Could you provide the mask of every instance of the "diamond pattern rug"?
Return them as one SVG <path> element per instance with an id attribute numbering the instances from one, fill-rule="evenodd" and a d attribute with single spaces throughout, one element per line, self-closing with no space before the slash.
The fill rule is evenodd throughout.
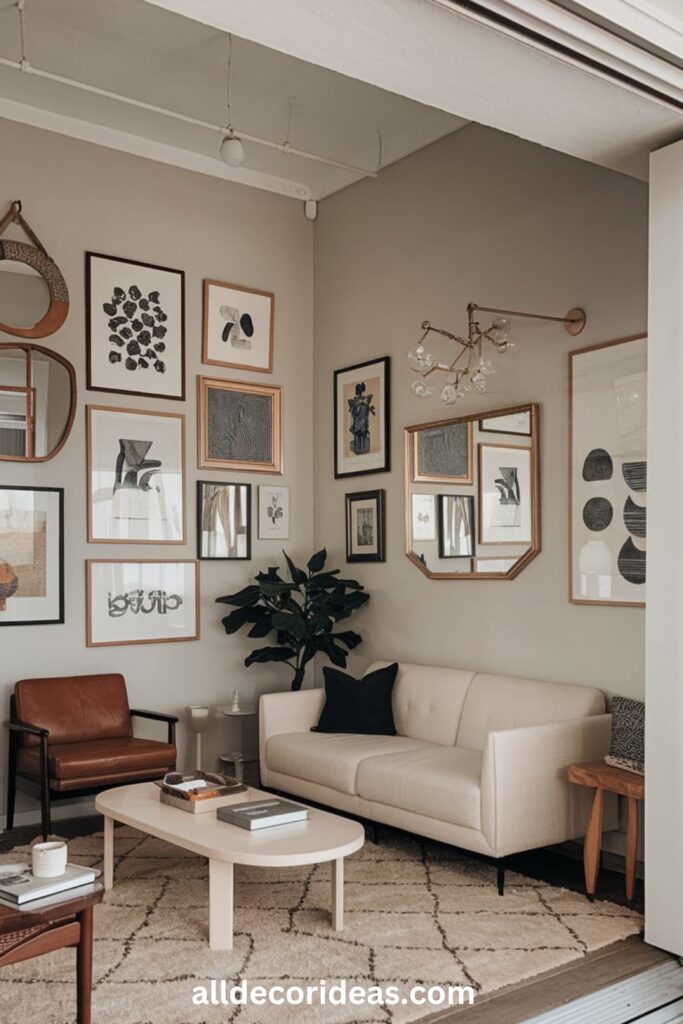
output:
<path id="1" fill-rule="evenodd" d="M 508 871 L 505 897 L 497 896 L 494 868 L 443 846 L 391 832 L 377 845 L 370 842 L 346 861 L 344 932 L 333 932 L 330 923 L 330 865 L 272 870 L 237 866 L 235 874 L 235 948 L 230 952 L 211 952 L 208 947 L 208 865 L 205 860 L 123 826 L 115 831 L 115 885 L 95 911 L 93 1024 L 314 1024 L 406 1024 L 434 1012 L 434 1008 L 400 1005 L 396 1007 L 194 1007 L 192 988 L 211 979 L 250 979 L 253 984 L 310 984 L 347 978 L 350 984 L 399 986 L 405 995 L 413 984 L 472 985 L 479 993 L 489 993 L 583 958 L 588 953 L 642 931 L 641 915 L 606 901 L 589 902 L 581 895 Z M 4 1024 L 72 1024 L 75 1020 L 74 952 L 64 950 L 0 970 L 0 1017 Z M 102 835 L 98 833 L 69 841 L 70 861 L 100 867 Z M 0 862 L 11 862 L 28 853 L 28 846 L 1 856 Z"/>

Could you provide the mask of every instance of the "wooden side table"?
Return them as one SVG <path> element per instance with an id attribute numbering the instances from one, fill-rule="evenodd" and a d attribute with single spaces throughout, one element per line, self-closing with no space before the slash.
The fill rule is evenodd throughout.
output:
<path id="1" fill-rule="evenodd" d="M 93 945 L 93 907 L 103 899 L 104 888 L 100 886 L 95 892 L 76 898 L 67 898 L 51 906 L 32 911 L 15 909 L 0 905 L 0 967 L 19 962 L 63 948 L 75 946 L 77 951 L 77 1024 L 91 1024 L 92 961 Z"/>
<path id="2" fill-rule="evenodd" d="M 626 872 L 625 876 L 626 896 L 629 903 L 633 903 L 638 836 L 638 801 L 644 800 L 644 777 L 600 762 L 571 765 L 568 770 L 568 778 L 571 783 L 596 789 L 584 842 L 584 861 L 585 881 L 588 898 L 592 901 L 595 897 L 600 860 L 604 797 L 605 791 L 626 797 L 628 810 L 627 829 Z"/>

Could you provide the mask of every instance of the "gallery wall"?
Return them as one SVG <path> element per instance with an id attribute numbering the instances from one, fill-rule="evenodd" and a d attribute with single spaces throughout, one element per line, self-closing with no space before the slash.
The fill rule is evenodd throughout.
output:
<path id="1" fill-rule="evenodd" d="M 76 369 L 79 392 L 75 425 L 65 448 L 53 460 L 37 465 L 0 462 L 0 483 L 65 488 L 65 565 L 66 619 L 65 624 L 0 628 L 0 701 L 5 709 L 14 682 L 23 677 L 121 671 L 126 677 L 131 705 L 182 714 L 186 704 L 227 703 L 235 686 L 246 704 L 260 692 L 285 687 L 286 677 L 266 667 L 243 668 L 248 642 L 240 636 L 226 637 L 219 622 L 226 609 L 214 603 L 215 597 L 239 588 L 260 568 L 281 559 L 279 542 L 258 540 L 256 530 L 256 487 L 277 480 L 291 487 L 291 532 L 287 548 L 300 557 L 311 553 L 312 533 L 312 225 L 305 220 L 301 202 L 159 164 L 13 123 L 1 121 L 2 166 L 0 170 L 0 209 L 4 212 L 12 199 L 21 198 L 27 219 L 61 269 L 71 291 L 71 312 L 63 327 L 43 343 L 67 356 Z M 201 562 L 201 640 L 193 642 L 93 648 L 85 646 L 85 558 L 195 558 L 195 480 L 249 481 L 253 484 L 252 562 Z M 180 269 L 186 273 L 186 398 L 185 402 L 85 391 L 84 253 L 88 250 Z M 181 546 L 88 544 L 86 540 L 86 472 L 85 407 L 87 403 L 185 414 L 187 449 L 187 545 Z M 282 477 L 197 469 L 196 378 L 197 374 L 283 385 L 284 472 Z M 205 277 L 272 291 L 276 295 L 273 373 L 263 374 L 202 365 L 202 282 Z M 223 719 L 215 721 L 205 746 L 207 763 L 238 745 L 238 736 Z M 4 814 L 6 754 L 5 730 L 0 735 L 0 807 Z M 179 760 L 182 765 L 191 755 L 184 726 L 179 730 Z M 23 796 L 18 805 L 18 822 L 37 805 Z M 160 725 L 136 730 L 163 738 Z M 66 805 L 57 813 L 73 813 Z"/>
<path id="2" fill-rule="evenodd" d="M 317 544 L 326 544 L 337 560 L 344 558 L 344 494 L 383 487 L 386 491 L 386 563 L 352 566 L 372 595 L 357 621 L 365 638 L 350 664 L 361 669 L 377 657 L 595 685 L 607 691 L 642 699 L 644 680 L 644 614 L 642 609 L 572 605 L 568 602 L 567 351 L 646 330 L 647 243 L 647 188 L 643 183 L 473 124 L 385 170 L 377 180 L 363 181 L 322 202 L 315 230 L 315 512 Z M 403 428 L 407 425 L 528 402 L 540 404 L 542 552 L 514 581 L 429 580 L 404 556 L 404 524 Z M 413 396 L 406 354 L 418 342 L 423 319 L 461 335 L 467 332 L 466 302 L 563 316 L 574 305 L 586 309 L 589 323 L 579 338 L 570 338 L 560 325 L 514 320 L 515 353 L 495 358 L 499 372 L 489 379 L 485 396 L 469 394 L 455 408 L 442 406 L 437 393 L 427 400 Z M 336 368 L 386 355 L 392 357 L 392 472 L 333 479 L 332 374 Z M 445 359 L 448 344 L 435 341 L 429 346 Z"/>

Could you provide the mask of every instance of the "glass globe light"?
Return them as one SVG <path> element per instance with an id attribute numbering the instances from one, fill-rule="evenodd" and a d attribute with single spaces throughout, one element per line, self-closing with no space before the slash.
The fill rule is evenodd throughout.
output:
<path id="1" fill-rule="evenodd" d="M 447 405 L 455 404 L 459 396 L 458 391 L 453 383 L 447 383 L 443 388 L 440 395 L 441 402 Z"/>
<path id="2" fill-rule="evenodd" d="M 434 355 L 430 352 L 426 351 L 424 345 L 420 342 L 416 347 L 408 353 L 408 362 L 410 366 L 414 371 L 424 375 L 435 365 L 436 359 Z"/>
<path id="3" fill-rule="evenodd" d="M 427 397 L 433 394 L 434 390 L 432 386 L 427 384 L 422 380 L 414 380 L 411 385 L 411 389 L 416 396 L 421 397 Z"/>
<path id="4" fill-rule="evenodd" d="M 497 345 L 505 345 L 509 338 L 511 333 L 512 324 L 510 319 L 506 317 L 502 317 L 495 320 L 487 333 L 491 339 Z"/>
<path id="5" fill-rule="evenodd" d="M 486 392 L 486 385 L 485 380 L 483 377 L 473 382 L 475 391 L 480 394 Z"/>
<path id="6" fill-rule="evenodd" d="M 245 151 L 244 146 L 240 138 L 236 135 L 231 127 L 227 134 L 223 139 L 220 148 L 220 155 L 222 160 L 230 167 L 238 167 L 245 161 Z"/>
<path id="7" fill-rule="evenodd" d="M 486 358 L 482 358 L 479 363 L 477 368 L 480 373 L 485 376 L 495 374 L 497 370 L 491 359 Z"/>

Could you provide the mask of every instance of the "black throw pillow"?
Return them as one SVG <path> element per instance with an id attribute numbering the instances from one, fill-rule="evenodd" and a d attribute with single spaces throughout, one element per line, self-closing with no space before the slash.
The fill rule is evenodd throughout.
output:
<path id="1" fill-rule="evenodd" d="M 398 663 L 393 663 L 357 679 L 335 668 L 324 666 L 324 673 L 326 697 L 318 723 L 311 731 L 326 733 L 347 733 L 385 735 L 396 735 L 392 706 L 392 692 L 398 669 Z"/>

